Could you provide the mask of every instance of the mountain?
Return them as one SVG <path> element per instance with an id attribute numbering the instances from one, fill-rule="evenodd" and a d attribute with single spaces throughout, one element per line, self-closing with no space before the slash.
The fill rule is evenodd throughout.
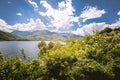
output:
<path id="1" fill-rule="evenodd" d="M 0 31 L 0 41 L 13 41 L 24 40 L 28 40 L 28 39 L 20 37 L 14 34 L 6 32 Z"/>
<path id="2" fill-rule="evenodd" d="M 7 40 L 16 40 L 18 37 L 19 39 L 19 37 L 13 34 L 6 32 L 0 31 L 0 41 Z"/>
<path id="3" fill-rule="evenodd" d="M 63 33 L 51 32 L 47 30 L 41 30 L 37 31 L 13 31 L 12 34 L 14 34 L 18 36 L 30 38 L 28 39 L 33 40 L 51 40 L 56 39 L 63 40 L 67 40 L 75 38 L 81 38 L 82 36 L 77 35 L 70 33 Z"/>
<path id="4" fill-rule="evenodd" d="M 47 30 L 41 30 L 39 31 L 13 31 L 12 34 L 15 34 L 22 37 L 29 37 L 42 35 L 51 35 L 55 32 L 51 32 Z"/>

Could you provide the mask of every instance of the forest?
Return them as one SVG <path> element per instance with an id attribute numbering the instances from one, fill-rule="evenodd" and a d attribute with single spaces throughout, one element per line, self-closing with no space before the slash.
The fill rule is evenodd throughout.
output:
<path id="1" fill-rule="evenodd" d="M 0 41 L 28 41 L 31 40 L 26 38 L 20 37 L 19 36 L 6 32 L 0 30 Z"/>
<path id="2" fill-rule="evenodd" d="M 107 28 L 105 28 L 105 29 L 101 31 L 97 31 L 92 35 L 87 35 L 83 38 L 79 38 L 66 41 L 66 43 L 65 44 L 61 44 L 58 40 L 54 40 L 47 44 L 43 41 L 41 41 L 38 45 L 39 50 L 38 53 L 38 58 L 34 59 L 31 60 L 26 54 L 24 50 L 25 49 L 20 49 L 21 53 L 22 53 L 23 57 L 22 59 L 18 57 L 12 56 L 5 58 L 0 52 L 0 80 L 120 80 L 120 28 L 113 29 Z"/>

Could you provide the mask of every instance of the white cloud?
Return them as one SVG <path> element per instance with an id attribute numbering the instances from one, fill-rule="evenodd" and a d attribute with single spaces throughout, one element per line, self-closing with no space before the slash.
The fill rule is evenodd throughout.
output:
<path id="1" fill-rule="evenodd" d="M 23 31 L 28 31 L 41 30 L 46 29 L 46 27 L 43 22 L 39 19 L 37 19 L 34 21 L 33 19 L 29 19 L 31 20 L 27 23 L 18 23 L 14 25 L 13 24 L 13 28 L 16 30 Z"/>
<path id="2" fill-rule="evenodd" d="M 38 7 L 37 3 L 31 0 L 28 0 L 28 1 L 34 8 L 36 11 L 38 8 Z"/>
<path id="3" fill-rule="evenodd" d="M 7 24 L 4 20 L 0 19 L 0 24 L 3 25 L 3 26 Z"/>
<path id="4" fill-rule="evenodd" d="M 49 3 L 48 4 L 46 0 L 42 1 L 44 0 L 40 1 L 40 3 L 46 10 L 46 12 L 40 12 L 39 10 L 39 13 L 40 15 L 48 17 L 50 20 L 50 25 L 49 23 L 48 27 L 54 27 L 54 30 L 52 31 L 58 31 L 56 32 L 61 31 L 68 30 L 72 27 L 74 22 L 79 22 L 79 17 L 74 16 L 75 9 L 73 8 L 72 4 L 72 0 L 68 0 L 64 1 L 58 3 L 58 9 L 54 9 Z"/>
<path id="5" fill-rule="evenodd" d="M 12 32 L 13 28 L 4 21 L 5 20 L 0 19 L 0 30 L 3 31 L 8 32 Z"/>
<path id="6" fill-rule="evenodd" d="M 22 16 L 22 13 L 16 13 L 17 16 Z"/>
<path id="7" fill-rule="evenodd" d="M 103 9 L 104 10 L 100 10 L 96 7 L 87 6 L 87 8 L 86 6 L 84 10 L 83 10 L 81 15 L 80 16 L 83 20 L 83 22 L 87 21 L 87 20 L 101 17 L 102 15 L 106 13 L 107 12 Z"/>
<path id="8" fill-rule="evenodd" d="M 71 31 L 71 30 L 74 25 L 74 23 L 76 23 L 82 28 L 78 28 L 77 30 L 71 32 L 78 35 L 82 35 L 83 36 L 87 34 L 91 34 L 94 32 L 92 31 L 100 30 L 104 29 L 106 27 L 115 28 L 119 26 L 120 24 L 120 20 L 115 23 L 111 24 L 106 24 L 105 22 L 97 23 L 93 22 L 95 23 L 85 24 L 87 25 L 82 25 L 81 22 L 84 22 L 90 19 L 92 19 L 102 17 L 102 15 L 106 13 L 106 11 L 104 9 L 100 10 L 96 7 L 93 7 L 89 6 L 85 7 L 81 14 L 79 15 L 81 16 L 75 16 L 74 11 L 75 13 L 75 10 L 73 6 L 72 5 L 72 0 L 65 0 L 58 3 L 58 9 L 54 9 L 46 0 L 40 0 L 40 4 L 44 7 L 46 11 L 44 12 L 42 12 L 38 9 L 39 7 L 36 2 L 33 2 L 33 0 L 28 0 L 28 1 L 40 15 L 46 18 L 47 16 L 47 20 L 48 18 L 50 22 L 47 22 L 46 25 L 40 20 L 42 19 L 35 19 L 37 20 L 30 19 L 29 18 L 28 23 L 17 23 L 13 25 L 8 25 L 4 20 L 0 19 L 0 30 L 2 30 L 8 32 L 12 32 L 14 30 L 27 31 L 42 30 L 47 29 L 51 31 L 58 32 L 67 32 Z M 18 13 L 15 15 L 22 16 L 22 13 Z M 119 10 L 118 15 L 120 15 L 120 11 Z"/>
<path id="9" fill-rule="evenodd" d="M 39 19 L 33 20 L 34 19 L 30 19 L 28 23 L 19 23 L 12 25 L 8 25 L 4 20 L 0 19 L 0 30 L 7 32 L 11 32 L 15 30 L 24 31 L 31 31 L 38 30 L 42 30 L 46 29 L 46 27 L 43 22 Z"/>
<path id="10" fill-rule="evenodd" d="M 120 27 L 120 20 L 118 20 L 118 21 L 110 25 L 108 26 L 113 29 L 116 28 Z"/>
<path id="11" fill-rule="evenodd" d="M 28 0 L 28 2 L 32 5 L 33 5 L 34 8 L 37 9 L 37 11 L 41 16 L 46 17 L 47 17 L 48 20 L 49 18 L 49 23 L 48 21 L 46 25 L 49 30 L 56 32 L 67 32 L 71 30 L 74 25 L 75 22 L 76 24 L 77 22 L 78 26 L 82 26 L 81 23 L 81 21 L 84 22 L 89 19 L 92 19 L 101 17 L 102 15 L 106 13 L 106 11 L 104 9 L 100 10 L 96 7 L 94 7 L 88 6 L 84 8 L 84 9 L 80 15 L 81 16 L 75 16 L 75 13 L 74 15 L 75 10 L 73 6 L 72 5 L 72 0 L 66 0 L 59 2 L 58 3 L 58 9 L 54 9 L 53 6 L 48 3 L 47 0 L 40 0 L 40 4 L 45 8 L 45 12 L 40 12 L 42 11 L 38 10 L 38 7 L 37 3 L 33 2 L 32 0 Z M 92 23 L 88 25 L 83 25 L 86 26 L 91 26 L 94 24 Z M 100 26 L 102 24 L 96 24 L 96 26 Z"/>
<path id="12" fill-rule="evenodd" d="M 120 11 L 116 14 L 119 15 L 120 15 Z"/>
<path id="13" fill-rule="evenodd" d="M 87 34 L 93 34 L 93 32 L 97 30 L 101 30 L 105 28 L 106 26 L 107 28 L 107 24 L 106 24 L 103 22 L 99 23 L 92 23 L 82 26 L 84 27 L 79 28 L 75 31 L 72 32 L 75 34 L 85 36 Z"/>
<path id="14" fill-rule="evenodd" d="M 84 27 L 79 28 L 76 30 L 71 33 L 73 33 L 79 35 L 85 36 L 87 34 L 93 34 L 94 31 L 98 30 L 102 30 L 107 27 L 112 28 L 112 29 L 120 27 L 120 20 L 116 22 L 111 24 L 106 24 L 105 22 L 97 23 L 92 23 L 82 26 Z"/>

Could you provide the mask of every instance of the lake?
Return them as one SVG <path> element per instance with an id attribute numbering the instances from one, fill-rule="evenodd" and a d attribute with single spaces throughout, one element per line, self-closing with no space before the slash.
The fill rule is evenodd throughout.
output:
<path id="1" fill-rule="evenodd" d="M 38 50 L 39 50 L 37 46 L 40 41 L 0 41 L 0 51 L 5 57 L 12 56 L 17 56 L 22 57 L 22 55 L 20 51 L 20 48 L 24 48 L 25 51 L 27 56 L 29 56 L 31 58 L 37 58 L 37 54 Z"/>

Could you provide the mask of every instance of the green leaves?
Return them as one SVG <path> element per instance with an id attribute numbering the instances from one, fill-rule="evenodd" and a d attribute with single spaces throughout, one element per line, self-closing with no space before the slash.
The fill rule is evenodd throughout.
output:
<path id="1" fill-rule="evenodd" d="M 28 58 L 26 56 L 26 54 L 23 48 L 20 49 L 20 50 L 23 57 L 24 59 Z"/>
<path id="2" fill-rule="evenodd" d="M 112 29 L 106 29 L 108 30 L 104 30 L 104 32 L 100 33 L 98 32 L 91 36 L 86 36 L 86 37 L 82 39 L 78 39 L 72 40 L 63 45 L 57 40 L 55 40 L 49 43 L 48 45 L 43 41 L 38 44 L 39 49 L 38 56 L 41 59 L 34 59 L 30 61 L 23 61 L 19 58 L 15 57 L 4 58 L 1 53 L 0 56 L 0 79 L 3 80 L 120 80 L 120 30 L 118 29 L 110 30 Z M 21 49 L 21 52 L 25 60 L 27 57 L 24 50 L 25 49 Z"/>

